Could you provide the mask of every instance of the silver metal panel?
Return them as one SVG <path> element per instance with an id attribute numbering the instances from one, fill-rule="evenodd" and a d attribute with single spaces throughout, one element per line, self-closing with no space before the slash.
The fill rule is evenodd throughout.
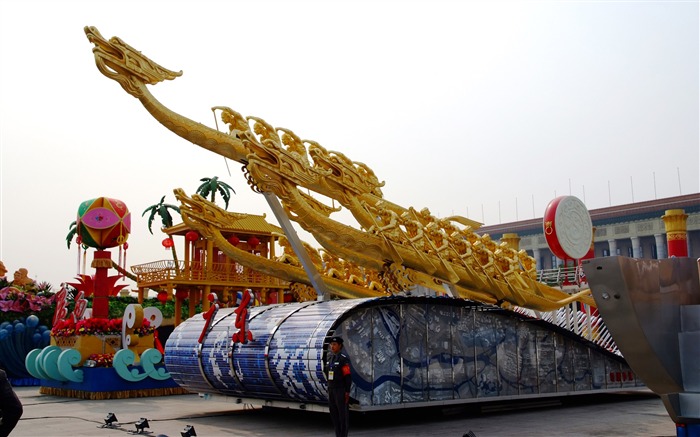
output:
<path id="1" fill-rule="evenodd" d="M 700 330 L 693 332 L 685 332 L 679 334 L 680 358 L 683 382 L 683 388 L 687 391 L 700 393 Z"/>
<path id="2" fill-rule="evenodd" d="M 680 414 L 682 418 L 687 419 L 695 419 L 700 418 L 700 393 L 682 393 L 678 395 L 681 407 Z"/>
<path id="3" fill-rule="evenodd" d="M 700 305 L 685 305 L 680 307 L 681 325 L 681 331 L 683 332 L 700 331 Z"/>
<path id="4" fill-rule="evenodd" d="M 662 260 L 650 260 L 619 257 L 607 257 L 584 261 L 584 270 L 599 310 L 619 349 L 636 374 L 657 394 L 675 393 L 683 390 L 678 337 L 681 327 L 679 306 L 700 304 L 700 291 L 696 261 L 688 258 L 674 258 Z"/>

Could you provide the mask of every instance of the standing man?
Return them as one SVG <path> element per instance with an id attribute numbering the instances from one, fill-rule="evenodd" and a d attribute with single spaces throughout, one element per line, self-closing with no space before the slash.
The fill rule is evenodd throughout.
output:
<path id="1" fill-rule="evenodd" d="M 342 351 L 343 345 L 343 337 L 335 336 L 330 339 L 330 353 L 328 354 L 325 368 L 326 378 L 328 382 L 328 394 L 330 415 L 335 428 L 336 437 L 345 437 L 348 435 L 349 423 L 349 403 L 351 383 L 352 383 L 350 360 L 346 353 Z"/>
<path id="2" fill-rule="evenodd" d="M 0 367 L 0 411 L 1 415 L 0 422 L 0 437 L 7 437 L 14 428 L 19 420 L 23 412 L 22 404 L 10 384 L 5 371 Z"/>

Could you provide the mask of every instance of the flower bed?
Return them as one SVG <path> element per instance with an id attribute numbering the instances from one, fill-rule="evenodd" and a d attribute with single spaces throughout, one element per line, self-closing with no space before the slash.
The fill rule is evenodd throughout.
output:
<path id="1" fill-rule="evenodd" d="M 104 354 L 92 354 L 88 356 L 87 361 L 90 362 L 90 367 L 112 367 L 113 363 L 114 353 L 106 353 Z"/>
<path id="2" fill-rule="evenodd" d="M 109 319 L 93 318 L 85 319 L 75 322 L 71 318 L 59 321 L 52 327 L 51 334 L 55 338 L 88 335 L 121 335 L 122 327 L 122 318 Z M 148 319 L 144 318 L 141 327 L 133 331 L 137 334 L 142 337 L 152 334 L 155 330 Z"/>
<path id="3" fill-rule="evenodd" d="M 11 286 L 0 288 L 0 322 L 6 321 L 11 322 L 16 319 L 33 314 L 40 318 L 40 324 L 49 325 L 54 311 L 54 294 L 50 293 L 50 285 L 39 284 L 44 288 L 39 288 L 35 287 L 29 290 L 22 289 Z"/>
<path id="4" fill-rule="evenodd" d="M 51 344 L 65 349 L 72 348 L 78 350 L 81 355 L 80 366 L 92 355 L 99 354 L 112 354 L 121 348 L 122 319 L 105 319 L 95 318 L 85 319 L 75 322 L 70 318 L 56 322 L 51 331 Z M 154 329 L 148 319 L 144 318 L 141 327 L 133 331 L 140 340 L 136 343 L 135 352 L 140 353 L 154 344 Z"/>

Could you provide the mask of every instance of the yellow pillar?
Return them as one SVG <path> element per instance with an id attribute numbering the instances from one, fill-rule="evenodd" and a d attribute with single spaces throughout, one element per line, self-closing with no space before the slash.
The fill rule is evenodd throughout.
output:
<path id="1" fill-rule="evenodd" d="M 171 283 L 169 283 L 166 285 L 166 289 L 167 299 L 169 300 L 173 300 L 174 298 L 174 296 L 175 284 Z"/>
<path id="2" fill-rule="evenodd" d="M 195 315 L 196 311 L 196 302 L 197 296 L 198 294 L 196 290 L 190 290 L 189 293 L 189 313 L 188 311 L 189 316 L 187 317 L 192 317 Z"/>
<path id="3" fill-rule="evenodd" d="M 519 244 L 520 238 L 517 233 L 504 233 L 501 239 L 501 241 L 506 243 L 510 248 L 516 251 L 520 250 L 519 249 Z"/>
<path id="4" fill-rule="evenodd" d="M 265 305 L 269 304 L 268 299 L 269 288 L 264 287 L 260 290 L 260 294 L 261 304 Z"/>
<path id="5" fill-rule="evenodd" d="M 206 276 L 205 276 L 207 283 L 212 276 L 213 266 L 213 242 L 207 239 L 207 243 L 206 248 L 207 248 L 206 259 Z M 205 285 L 202 296 L 202 311 L 205 312 L 209 310 L 210 304 L 208 297 L 211 291 L 211 285 Z"/>
<path id="6" fill-rule="evenodd" d="M 208 284 L 204 286 L 204 288 L 202 298 L 202 311 L 205 312 L 209 310 L 210 306 L 209 296 L 211 292 L 211 285 Z"/>
<path id="7" fill-rule="evenodd" d="M 189 242 L 185 237 L 185 245 L 184 264 L 184 268 L 185 274 L 187 278 L 191 278 L 191 255 L 194 246 L 194 242 Z"/>
<path id="8" fill-rule="evenodd" d="M 664 222 L 666 231 L 668 251 L 668 257 L 688 257 L 687 242 L 687 220 L 688 216 L 683 209 L 673 209 L 671 210 L 666 210 L 665 215 L 661 217 Z"/>
<path id="9" fill-rule="evenodd" d="M 272 237 L 271 235 L 269 245 L 268 258 L 271 259 L 275 259 L 275 243 L 276 239 L 273 235 Z"/>

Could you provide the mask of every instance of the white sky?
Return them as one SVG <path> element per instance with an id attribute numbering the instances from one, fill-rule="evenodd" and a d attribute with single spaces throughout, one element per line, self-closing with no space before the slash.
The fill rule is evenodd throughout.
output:
<path id="1" fill-rule="evenodd" d="M 429 207 L 435 216 L 459 214 L 491 225 L 542 216 L 547 203 L 557 195 L 573 194 L 583 200 L 590 209 L 699 192 L 699 14 L 697 1 L 593 2 L 417 1 L 413 2 L 129 1 L 55 2 L 4 0 L 0 6 L 0 256 L 11 273 L 26 266 L 32 278 L 54 284 L 72 280 L 77 272 L 77 245 L 68 250 L 64 241 L 81 201 L 103 196 L 124 200 L 133 216 L 127 261 L 129 265 L 169 258 L 156 220 L 152 236 L 141 213 L 165 195 L 167 203 L 176 203 L 172 190 L 178 186 L 193 194 L 202 177 L 218 176 L 236 189 L 229 210 L 273 216 L 263 198 L 248 189 L 238 164 L 229 162 L 230 176 L 223 158 L 186 142 L 157 123 L 135 99 L 98 71 L 82 27 L 95 25 L 106 38 L 117 36 L 166 68 L 184 71 L 183 77 L 150 88 L 156 97 L 176 112 L 213 127 L 212 106 L 225 104 L 245 115 L 254 115 L 369 165 L 385 183 L 385 198 L 405 206 Z"/>

